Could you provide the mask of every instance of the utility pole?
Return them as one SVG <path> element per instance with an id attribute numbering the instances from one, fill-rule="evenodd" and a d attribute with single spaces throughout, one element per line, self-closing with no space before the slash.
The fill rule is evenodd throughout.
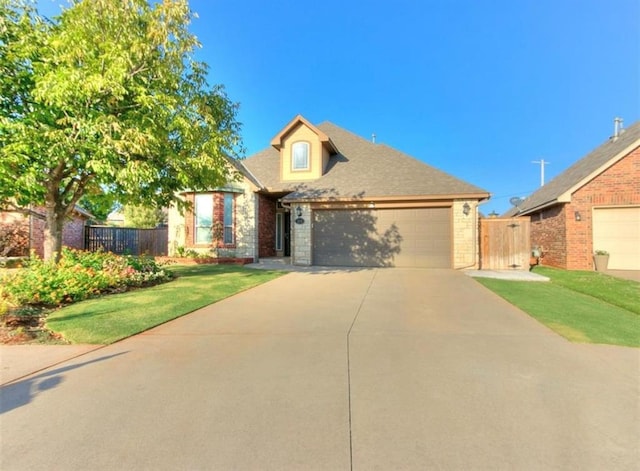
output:
<path id="1" fill-rule="evenodd" d="M 544 171 L 545 165 L 551 164 L 549 163 L 551 162 L 547 162 L 543 159 L 542 159 L 538 161 L 531 161 L 533 162 L 531 163 L 540 164 L 541 170 L 541 176 L 540 185 L 541 187 L 544 186 L 544 179 L 545 181 L 544 175 Z"/>

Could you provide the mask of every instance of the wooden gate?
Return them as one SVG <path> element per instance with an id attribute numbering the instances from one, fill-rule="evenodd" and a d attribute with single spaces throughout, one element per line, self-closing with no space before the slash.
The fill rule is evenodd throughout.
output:
<path id="1" fill-rule="evenodd" d="M 481 237 L 481 252 L 480 265 L 481 269 L 505 270 L 506 269 L 529 270 L 529 265 L 531 253 L 530 238 L 530 217 L 519 217 L 517 218 L 487 218 L 481 219 L 480 229 Z"/>

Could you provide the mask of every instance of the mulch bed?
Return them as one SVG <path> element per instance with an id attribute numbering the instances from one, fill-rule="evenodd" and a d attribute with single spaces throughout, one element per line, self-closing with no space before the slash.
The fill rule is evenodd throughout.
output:
<path id="1" fill-rule="evenodd" d="M 20 314 L 8 313 L 4 315 L 0 324 L 0 344 L 10 345 L 29 344 L 69 344 L 60 334 L 52 332 L 45 328 L 45 321 L 48 310 L 44 308 L 32 308 L 28 314 Z"/>

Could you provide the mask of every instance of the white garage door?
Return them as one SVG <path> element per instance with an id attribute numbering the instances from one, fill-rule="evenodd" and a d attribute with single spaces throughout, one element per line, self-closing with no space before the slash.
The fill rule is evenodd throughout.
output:
<path id="1" fill-rule="evenodd" d="M 593 215 L 593 250 L 607 250 L 610 254 L 608 269 L 640 270 L 640 207 L 619 207 L 617 208 L 594 208 Z"/>
<path id="2" fill-rule="evenodd" d="M 313 261 L 314 265 L 335 266 L 384 266 L 407 267 L 450 268 L 452 256 L 452 225 L 450 208 L 417 208 L 411 209 L 339 210 L 314 210 L 313 237 Z"/>

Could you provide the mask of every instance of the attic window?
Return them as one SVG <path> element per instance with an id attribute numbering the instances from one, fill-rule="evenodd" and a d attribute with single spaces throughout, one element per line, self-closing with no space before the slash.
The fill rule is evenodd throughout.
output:
<path id="1" fill-rule="evenodd" d="M 309 170 L 309 144 L 306 142 L 295 142 L 292 146 L 292 170 Z"/>

